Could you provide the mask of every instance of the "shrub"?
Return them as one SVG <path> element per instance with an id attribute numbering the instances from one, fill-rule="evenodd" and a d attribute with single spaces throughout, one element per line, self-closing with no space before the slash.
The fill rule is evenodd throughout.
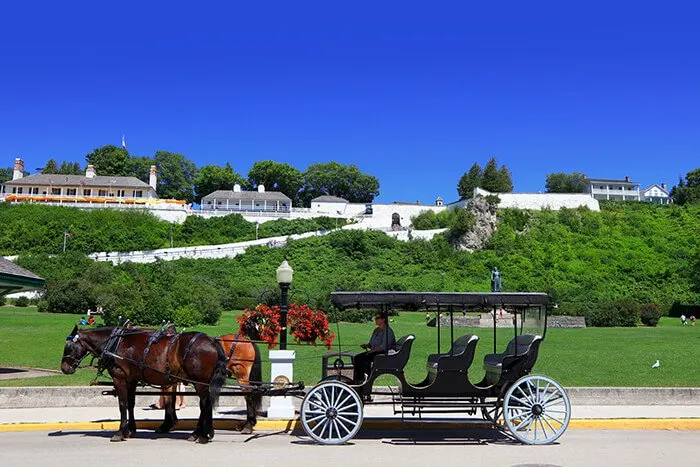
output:
<path id="1" fill-rule="evenodd" d="M 565 316 L 586 316 L 587 311 L 587 307 L 585 304 L 577 302 L 562 302 L 558 304 L 558 308 L 552 310 L 554 315 Z"/>
<path id="2" fill-rule="evenodd" d="M 259 303 L 259 298 L 251 297 L 244 297 L 246 296 L 241 297 L 237 297 L 235 302 L 234 309 L 238 310 L 247 309 L 254 309 Z"/>
<path id="3" fill-rule="evenodd" d="M 29 298 L 25 296 L 22 296 L 17 298 L 14 302 L 15 306 L 20 307 L 25 307 L 29 306 L 29 302 L 30 302 Z"/>
<path id="4" fill-rule="evenodd" d="M 195 325 L 201 323 L 203 318 L 201 312 L 191 305 L 187 305 L 178 308 L 174 311 L 173 315 L 172 320 L 178 327 L 190 327 Z"/>
<path id="5" fill-rule="evenodd" d="M 653 303 L 649 303 L 641 306 L 640 315 L 641 320 L 644 325 L 652 327 L 655 327 L 658 323 L 660 319 L 661 315 L 658 304 Z"/>
<path id="6" fill-rule="evenodd" d="M 90 309 L 96 309 L 97 305 L 94 298 L 92 285 L 83 280 L 69 280 L 65 281 L 58 281 L 47 286 L 46 299 L 43 303 L 46 303 L 44 311 L 51 313 L 61 313 L 84 314 Z"/>
<path id="7" fill-rule="evenodd" d="M 600 302 L 591 306 L 586 316 L 586 325 L 596 327 L 632 327 L 636 326 L 640 318 L 640 306 L 635 302 L 627 300 L 620 300 L 611 302 Z"/>
<path id="8" fill-rule="evenodd" d="M 1 306 L 5 305 L 7 301 L 6 297 L 5 297 L 1 295 L 0 296 L 0 306 Z"/>

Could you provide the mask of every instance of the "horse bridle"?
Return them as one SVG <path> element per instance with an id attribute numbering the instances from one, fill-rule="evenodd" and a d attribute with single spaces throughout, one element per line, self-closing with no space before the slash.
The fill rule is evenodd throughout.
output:
<path id="1" fill-rule="evenodd" d="M 97 349 L 96 349 L 84 339 L 80 339 L 77 333 L 73 336 L 67 336 L 67 341 L 69 340 L 77 344 L 80 340 L 80 345 L 84 346 L 87 349 L 85 353 L 81 358 L 76 358 L 73 351 L 69 356 L 64 356 L 62 360 L 66 360 L 70 359 L 69 364 L 71 368 L 75 369 L 79 367 L 80 363 L 84 360 L 87 355 L 91 353 L 95 356 L 99 356 Z"/>

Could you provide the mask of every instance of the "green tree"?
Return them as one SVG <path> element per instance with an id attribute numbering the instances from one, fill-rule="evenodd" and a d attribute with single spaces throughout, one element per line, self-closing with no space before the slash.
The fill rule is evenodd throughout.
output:
<path id="1" fill-rule="evenodd" d="M 481 185 L 483 175 L 482 170 L 478 163 L 474 163 L 468 172 L 463 174 L 458 183 L 457 191 L 461 199 L 467 199 L 472 197 L 475 188 Z"/>
<path id="2" fill-rule="evenodd" d="M 42 174 L 57 174 L 59 169 L 57 163 L 55 159 L 49 159 L 45 165 L 42 169 Z"/>
<path id="3" fill-rule="evenodd" d="M 0 184 L 1 184 L 12 179 L 13 175 L 13 170 L 12 166 L 7 168 L 0 168 Z"/>
<path id="4" fill-rule="evenodd" d="M 547 174 L 545 188 L 546 186 L 546 192 L 551 193 L 583 193 L 586 186 L 586 175 L 578 172 L 575 172 L 568 174 L 562 172 Z"/>
<path id="5" fill-rule="evenodd" d="M 150 178 L 150 167 L 156 163 L 153 158 L 146 156 L 132 156 L 131 159 L 132 175 L 142 181 L 148 183 Z"/>
<path id="6" fill-rule="evenodd" d="M 83 173 L 81 170 L 80 164 L 76 162 L 70 162 L 62 161 L 61 165 L 57 172 L 58 174 L 67 175 L 82 175 Z"/>
<path id="7" fill-rule="evenodd" d="M 259 185 L 264 185 L 266 190 L 273 191 L 278 191 L 284 194 L 294 201 L 298 201 L 298 193 L 302 186 L 304 181 L 303 177 L 300 171 L 288 164 L 284 163 L 280 163 L 270 160 L 255 162 L 248 174 L 248 181 L 251 187 L 255 187 Z"/>
<path id="8" fill-rule="evenodd" d="M 160 198 L 184 200 L 188 202 L 193 202 L 195 198 L 194 189 L 194 180 L 197 173 L 197 168 L 194 163 L 181 154 L 164 151 L 157 151 L 154 158 L 158 171 L 157 193 Z"/>
<path id="9" fill-rule="evenodd" d="M 670 195 L 674 203 L 680 205 L 688 203 L 700 203 L 700 167 L 687 173 L 685 181 L 680 177 L 678 185 L 672 188 Z"/>
<path id="10" fill-rule="evenodd" d="M 111 145 L 107 145 L 96 149 L 85 156 L 87 164 L 93 165 L 97 175 L 122 176 L 133 176 L 133 169 L 129 154 L 127 150 Z"/>
<path id="11" fill-rule="evenodd" d="M 232 190 L 234 183 L 245 184 L 245 179 L 239 174 L 235 172 L 228 161 L 224 167 L 216 165 L 206 165 L 200 168 L 194 179 L 195 201 L 199 203 L 202 197 L 207 195 L 217 190 Z"/>
<path id="12" fill-rule="evenodd" d="M 324 164 L 320 163 L 310 165 L 303 175 L 304 185 L 300 195 L 300 200 L 305 206 L 309 206 L 311 199 L 324 195 L 329 195 L 343 198 L 352 203 L 370 203 L 379 193 L 379 182 L 376 177 L 363 173 L 354 165 L 343 165 L 336 162 L 332 162 Z"/>
<path id="13" fill-rule="evenodd" d="M 501 166 L 500 171 L 497 162 L 495 158 L 491 158 L 486 165 L 483 171 L 481 188 L 495 193 L 504 192 L 511 192 L 513 188 L 513 185 L 510 173 L 506 166 Z"/>

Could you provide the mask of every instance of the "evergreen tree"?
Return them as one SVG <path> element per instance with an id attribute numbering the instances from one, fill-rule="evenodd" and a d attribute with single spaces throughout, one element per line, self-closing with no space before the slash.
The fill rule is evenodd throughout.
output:
<path id="1" fill-rule="evenodd" d="M 472 197 L 474 189 L 481 184 L 483 177 L 482 170 L 478 163 L 474 163 L 468 172 L 463 174 L 458 183 L 457 191 L 461 199 L 467 199 Z"/>
<path id="2" fill-rule="evenodd" d="M 59 170 L 56 160 L 52 158 L 48 160 L 46 164 L 42 170 L 42 174 L 57 174 Z"/>
<path id="3" fill-rule="evenodd" d="M 486 165 L 483 171 L 483 175 L 481 188 L 496 193 L 511 192 L 513 188 L 513 185 L 510 173 L 506 166 L 501 166 L 500 171 L 496 159 L 497 158 L 491 158 Z"/>

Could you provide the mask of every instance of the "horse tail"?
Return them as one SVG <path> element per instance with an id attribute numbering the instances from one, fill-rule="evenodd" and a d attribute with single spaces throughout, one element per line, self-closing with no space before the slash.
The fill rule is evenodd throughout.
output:
<path id="1" fill-rule="evenodd" d="M 228 374 L 226 356 L 221 345 L 217 340 L 213 340 L 217 353 L 217 361 L 209 383 L 210 398 L 213 408 L 217 405 L 221 390 L 226 381 Z"/>
<path id="2" fill-rule="evenodd" d="M 262 383 L 262 369 L 261 356 L 259 348 L 254 341 L 250 341 L 250 343 L 253 347 L 254 351 L 254 361 L 248 378 L 251 386 L 260 386 Z M 253 391 L 249 396 L 250 402 L 256 412 L 261 412 L 263 396 L 260 391 Z"/>

